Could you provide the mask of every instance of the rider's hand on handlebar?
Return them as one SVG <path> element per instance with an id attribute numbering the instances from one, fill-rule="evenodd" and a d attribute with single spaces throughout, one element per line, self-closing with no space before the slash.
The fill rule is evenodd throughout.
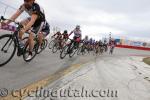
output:
<path id="1" fill-rule="evenodd" d="M 2 27 L 5 26 L 9 25 L 5 22 L 2 22 L 0 23 Z"/>

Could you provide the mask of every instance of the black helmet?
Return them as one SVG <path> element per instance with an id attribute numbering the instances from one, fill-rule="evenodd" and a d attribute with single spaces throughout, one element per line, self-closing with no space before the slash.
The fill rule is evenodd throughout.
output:
<path id="1" fill-rule="evenodd" d="M 67 34 L 68 33 L 67 30 L 64 30 L 64 33 Z"/>

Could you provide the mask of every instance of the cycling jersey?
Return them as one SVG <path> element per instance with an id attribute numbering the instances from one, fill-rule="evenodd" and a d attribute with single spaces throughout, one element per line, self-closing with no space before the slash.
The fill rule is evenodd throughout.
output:
<path id="1" fill-rule="evenodd" d="M 68 34 L 64 33 L 62 34 L 63 38 L 64 39 L 68 39 Z"/>
<path id="2" fill-rule="evenodd" d="M 43 26 L 42 31 L 43 33 L 44 31 L 44 35 L 47 36 L 50 32 L 50 26 L 47 21 L 46 24 Z"/>
<path id="3" fill-rule="evenodd" d="M 116 42 L 111 40 L 109 44 L 111 45 L 109 46 L 115 47 L 116 46 Z"/>
<path id="4" fill-rule="evenodd" d="M 102 41 L 97 42 L 99 43 L 99 46 L 103 46 L 103 45 Z"/>
<path id="5" fill-rule="evenodd" d="M 37 14 L 38 16 L 38 17 L 33 26 L 33 27 L 37 27 L 40 26 L 41 23 L 45 21 L 45 17 L 44 10 L 38 5 L 40 4 L 34 3 L 33 2 L 32 7 L 28 8 L 26 8 L 24 4 L 20 6 L 19 10 L 22 12 L 25 11 L 30 15 L 28 16 L 32 16 L 32 14 Z"/>
<path id="6" fill-rule="evenodd" d="M 89 43 L 89 40 L 88 39 L 84 39 L 84 43 L 87 44 Z"/>
<path id="7" fill-rule="evenodd" d="M 74 37 L 79 37 L 77 38 L 81 37 L 81 30 L 76 30 L 76 29 L 72 31 L 70 35 L 73 33 L 74 33 Z"/>
<path id="8" fill-rule="evenodd" d="M 52 36 L 56 36 L 57 39 L 61 40 L 62 38 L 62 36 L 60 32 L 58 32 Z"/>
<path id="9" fill-rule="evenodd" d="M 90 38 L 89 43 L 92 44 L 93 40 L 91 39 Z"/>

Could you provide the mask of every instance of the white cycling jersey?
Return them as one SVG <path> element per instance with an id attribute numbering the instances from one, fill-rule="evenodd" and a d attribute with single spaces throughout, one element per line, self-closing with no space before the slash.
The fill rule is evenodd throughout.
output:
<path id="1" fill-rule="evenodd" d="M 77 29 L 73 30 L 74 36 L 75 37 L 81 37 L 81 30 L 75 30 Z"/>

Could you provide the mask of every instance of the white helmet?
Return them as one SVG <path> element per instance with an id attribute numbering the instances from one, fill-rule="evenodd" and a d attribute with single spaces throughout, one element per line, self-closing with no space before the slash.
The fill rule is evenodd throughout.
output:
<path id="1" fill-rule="evenodd" d="M 76 28 L 79 29 L 80 29 L 80 25 L 76 25 Z"/>

